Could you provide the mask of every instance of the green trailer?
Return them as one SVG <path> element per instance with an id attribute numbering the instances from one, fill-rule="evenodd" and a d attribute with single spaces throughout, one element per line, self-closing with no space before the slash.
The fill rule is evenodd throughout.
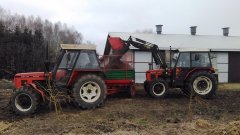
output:
<path id="1" fill-rule="evenodd" d="M 114 69 L 116 70 L 111 69 L 113 70 L 107 70 L 105 73 L 106 77 L 105 82 L 107 84 L 108 90 L 108 95 L 121 92 L 125 92 L 127 93 L 129 97 L 131 97 L 135 96 L 135 91 L 134 87 L 135 81 L 135 71 L 133 70 L 120 70 Z"/>

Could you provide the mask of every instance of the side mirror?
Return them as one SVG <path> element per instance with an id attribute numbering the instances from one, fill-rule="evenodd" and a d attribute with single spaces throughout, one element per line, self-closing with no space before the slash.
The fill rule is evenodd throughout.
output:
<path id="1" fill-rule="evenodd" d="M 49 60 L 45 60 L 47 61 L 44 61 L 44 65 L 45 65 L 46 72 L 49 72 L 50 70 L 50 64 L 51 64 Z"/>

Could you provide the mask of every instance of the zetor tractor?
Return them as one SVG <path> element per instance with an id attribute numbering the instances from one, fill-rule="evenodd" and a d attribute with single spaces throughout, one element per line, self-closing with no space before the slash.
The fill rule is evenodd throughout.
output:
<path id="1" fill-rule="evenodd" d="M 41 72 L 21 73 L 15 74 L 14 81 L 16 89 L 13 94 L 11 98 L 11 105 L 14 112 L 21 115 L 27 115 L 35 112 L 35 111 L 40 104 L 48 103 L 51 97 L 49 89 L 55 89 L 70 96 L 75 104 L 82 108 L 87 109 L 94 108 L 100 106 L 104 101 L 106 97 L 107 93 L 107 88 L 103 79 L 104 73 L 100 68 L 100 64 L 98 58 L 96 54 L 96 47 L 89 45 L 61 45 L 61 55 L 58 60 L 52 72 Z M 49 69 L 49 64 L 46 63 L 46 68 Z"/>
<path id="2" fill-rule="evenodd" d="M 159 69 L 151 69 L 146 72 L 146 81 L 144 82 L 144 86 L 146 93 L 152 97 L 159 98 L 165 96 L 169 88 L 179 88 L 188 96 L 195 96 L 197 95 L 204 98 L 211 98 L 215 93 L 217 89 L 218 77 L 213 67 L 212 66 L 210 56 L 209 49 L 180 49 L 174 51 L 170 49 L 170 56 L 173 58 L 170 58 L 170 63 L 168 66 L 157 45 L 153 44 L 137 38 L 130 37 L 126 42 L 129 46 L 132 45 L 137 48 L 141 50 L 151 51 L 154 61 Z"/>
<path id="3" fill-rule="evenodd" d="M 214 95 L 217 88 L 217 75 L 212 67 L 209 55 L 209 50 L 180 49 L 174 53 L 172 61 L 173 67 L 163 69 L 151 70 L 146 71 L 146 80 L 144 84 L 145 90 L 150 96 L 155 97 L 164 97 L 166 93 L 169 88 L 180 88 L 185 95 L 190 96 L 199 96 L 205 98 L 210 98 Z"/>

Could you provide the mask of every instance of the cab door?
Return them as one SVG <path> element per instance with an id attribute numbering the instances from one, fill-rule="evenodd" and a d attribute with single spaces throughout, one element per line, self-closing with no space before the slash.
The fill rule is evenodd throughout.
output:
<path id="1" fill-rule="evenodd" d="M 179 53 L 178 59 L 175 66 L 173 70 L 173 81 L 175 86 L 180 86 L 184 84 L 184 80 L 189 71 L 191 67 L 190 56 L 190 52 L 183 52 Z"/>
<path id="2" fill-rule="evenodd" d="M 71 76 L 74 66 L 76 62 L 77 56 L 78 58 L 79 53 L 75 51 L 67 51 L 66 49 L 66 51 L 63 55 L 61 60 L 57 68 L 55 78 L 57 87 L 58 86 L 66 86 Z"/>

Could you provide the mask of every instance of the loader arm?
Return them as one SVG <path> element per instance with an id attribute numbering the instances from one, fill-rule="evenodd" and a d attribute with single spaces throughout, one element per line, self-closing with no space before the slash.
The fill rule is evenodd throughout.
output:
<path id="1" fill-rule="evenodd" d="M 160 52 L 159 47 L 156 45 L 151 43 L 138 38 L 133 38 L 135 37 L 130 36 L 128 40 L 126 42 L 128 45 L 129 46 L 131 45 L 141 50 L 149 51 L 153 53 L 152 54 L 153 58 L 156 63 L 156 65 L 160 65 L 163 68 L 167 68 L 167 65 L 164 58 Z"/>

